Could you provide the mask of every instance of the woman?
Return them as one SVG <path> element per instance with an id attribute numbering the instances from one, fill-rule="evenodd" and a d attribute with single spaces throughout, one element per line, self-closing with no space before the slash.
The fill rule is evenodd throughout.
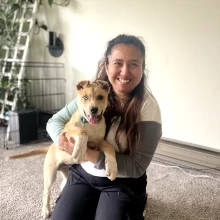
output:
<path id="1" fill-rule="evenodd" d="M 141 40 L 134 36 L 128 35 L 120 35 L 109 41 L 103 60 L 100 61 L 96 78 L 109 82 L 111 89 L 108 106 L 105 115 L 107 127 L 105 142 L 102 144 L 111 144 L 115 149 L 118 168 L 118 175 L 115 181 L 110 181 L 105 175 L 105 171 L 104 154 L 100 151 L 88 148 L 85 158 L 85 161 L 80 164 L 71 166 L 68 180 L 57 202 L 51 220 L 125 220 L 129 219 L 140 220 L 143 218 L 143 213 L 146 201 L 146 189 L 147 181 L 146 170 L 152 159 L 162 132 L 160 110 L 156 101 L 145 85 L 146 81 L 145 70 L 145 48 Z M 76 109 L 77 101 L 74 100 L 50 119 L 47 125 L 47 130 L 54 142 L 59 143 L 60 149 L 72 154 L 74 144 L 66 139 L 64 134 L 59 134 Z"/>

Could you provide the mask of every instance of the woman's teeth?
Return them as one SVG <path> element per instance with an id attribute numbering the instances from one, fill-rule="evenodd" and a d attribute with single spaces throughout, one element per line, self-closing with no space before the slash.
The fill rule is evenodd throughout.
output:
<path id="1" fill-rule="evenodd" d="M 129 80 L 121 79 L 119 78 L 118 80 L 123 83 L 127 83 L 131 81 Z"/>

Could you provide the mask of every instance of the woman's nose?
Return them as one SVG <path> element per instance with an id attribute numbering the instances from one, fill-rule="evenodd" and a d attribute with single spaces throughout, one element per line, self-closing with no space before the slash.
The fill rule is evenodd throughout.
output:
<path id="1" fill-rule="evenodd" d="M 122 68 L 121 69 L 121 75 L 127 75 L 129 71 L 129 68 L 127 64 L 123 64 Z"/>

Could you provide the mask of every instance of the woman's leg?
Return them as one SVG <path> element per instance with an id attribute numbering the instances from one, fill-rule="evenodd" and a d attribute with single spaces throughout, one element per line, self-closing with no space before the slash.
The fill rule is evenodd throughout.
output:
<path id="1" fill-rule="evenodd" d="M 144 175 L 139 178 L 137 178 L 131 185 L 132 190 L 133 188 L 134 194 L 132 199 L 132 203 L 129 215 L 129 219 L 132 220 L 142 220 L 143 218 L 143 213 L 146 206 L 147 198 L 146 188 L 147 184 L 147 179 L 146 172 Z"/>
<path id="2" fill-rule="evenodd" d="M 131 192 L 122 188 L 114 187 L 102 191 L 99 200 L 98 205 L 96 211 L 95 220 L 126 220 L 128 219 L 128 215 L 130 208 L 132 200 L 131 198 L 132 196 Z"/>
<path id="3" fill-rule="evenodd" d="M 51 220 L 94 220 L 95 213 L 100 193 L 100 192 L 95 189 L 85 181 L 77 170 L 73 170 L 75 171 L 71 171 L 66 185 L 65 186 L 55 206 L 55 208 L 52 214 Z"/>
<path id="4" fill-rule="evenodd" d="M 129 220 L 141 220 L 143 219 L 143 215 L 145 207 L 146 207 L 147 197 L 146 193 L 143 193 L 145 194 L 134 196 L 134 197 L 132 201 L 132 204 L 129 215 Z"/>
<path id="5" fill-rule="evenodd" d="M 137 178 L 118 178 L 110 184 L 107 188 L 102 188 L 101 193 L 97 207 L 96 211 L 95 220 L 113 220 L 111 219 L 118 220 L 143 220 L 143 212 L 145 207 L 146 201 L 146 193 L 147 177 L 145 172 L 141 177 Z"/>

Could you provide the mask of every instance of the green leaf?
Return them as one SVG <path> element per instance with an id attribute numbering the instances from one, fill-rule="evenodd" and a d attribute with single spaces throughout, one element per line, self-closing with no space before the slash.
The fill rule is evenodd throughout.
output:
<path id="1" fill-rule="evenodd" d="M 11 7 L 12 12 L 14 12 L 19 9 L 20 9 L 20 8 L 19 4 L 13 4 Z"/>
<path id="2" fill-rule="evenodd" d="M 26 78 L 24 78 L 23 81 L 25 83 L 31 83 L 32 81 Z"/>
<path id="3" fill-rule="evenodd" d="M 53 3 L 53 0 L 48 0 L 48 3 L 51 7 Z"/>
<path id="4" fill-rule="evenodd" d="M 48 30 L 47 26 L 45 25 L 41 25 L 40 27 L 46 31 Z"/>

